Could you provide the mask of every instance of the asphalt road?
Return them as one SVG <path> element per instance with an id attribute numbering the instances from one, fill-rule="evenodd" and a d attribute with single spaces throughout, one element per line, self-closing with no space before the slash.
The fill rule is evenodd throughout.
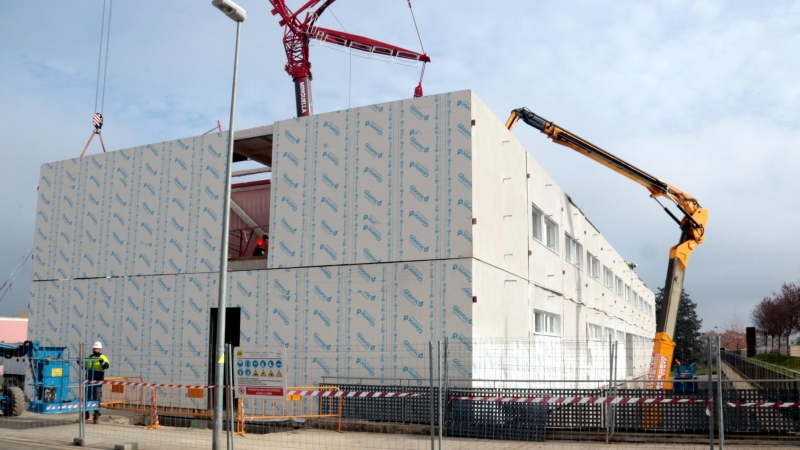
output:
<path id="1" fill-rule="evenodd" d="M 24 441 L 7 440 L 7 439 L 0 437 L 0 450 L 17 450 L 30 449 L 34 450 L 43 449 L 74 449 L 76 446 L 65 446 L 46 444 Z"/>

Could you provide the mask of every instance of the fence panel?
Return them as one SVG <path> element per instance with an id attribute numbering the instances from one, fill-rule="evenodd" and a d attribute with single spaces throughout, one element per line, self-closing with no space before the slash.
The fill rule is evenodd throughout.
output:
<path id="1" fill-rule="evenodd" d="M 726 380 L 723 384 L 723 394 L 726 433 L 730 435 L 743 434 L 755 434 L 774 437 L 789 436 L 796 436 L 800 431 L 800 390 L 796 389 L 783 387 L 786 383 L 782 381 L 773 382 L 780 387 L 772 387 L 770 380 L 760 380 L 756 382 L 758 386 L 752 389 L 741 389 L 733 388 L 732 384 L 741 385 L 740 381 Z"/>
<path id="2" fill-rule="evenodd" d="M 223 408 L 235 423 L 231 427 L 237 448 L 378 448 L 397 449 L 438 448 L 440 431 L 446 448 L 527 448 L 545 440 L 566 449 L 582 450 L 587 444 L 609 442 L 631 448 L 708 448 L 710 413 L 718 425 L 717 382 L 709 387 L 705 374 L 673 389 L 645 389 L 644 368 L 624 363 L 604 346 L 568 341 L 562 345 L 553 340 L 476 340 L 468 344 L 450 341 L 445 355 L 431 354 L 428 343 L 405 344 L 398 349 L 350 345 L 334 353 L 327 342 L 309 344 L 287 369 L 291 371 L 290 396 L 281 400 L 236 400 Z M 214 387 L 208 385 L 208 353 L 191 349 L 191 360 L 182 367 L 170 365 L 170 356 L 187 350 L 159 345 L 114 350 L 102 388 L 100 421 L 86 425 L 86 436 L 102 438 L 106 444 L 138 441 L 156 448 L 206 448 L 210 447 Z M 795 380 L 778 377 L 762 380 L 748 378 L 748 365 L 722 354 L 722 392 L 724 429 L 728 443 L 747 443 L 754 439 L 776 444 L 791 442 L 800 431 L 800 395 Z M 26 413 L 20 417 L 0 417 L 4 436 L 30 438 L 43 426 L 54 443 L 68 443 L 78 435 L 77 412 L 56 415 Z M 67 391 L 78 392 L 79 363 L 74 357 L 65 362 L 71 367 Z M 650 351 L 647 343 L 637 346 L 630 343 L 621 351 L 630 356 Z M 28 396 L 44 395 L 46 388 L 28 387 Z M 490 357 L 489 361 L 476 360 L 476 354 Z M 591 369 L 579 367 L 591 359 Z"/>

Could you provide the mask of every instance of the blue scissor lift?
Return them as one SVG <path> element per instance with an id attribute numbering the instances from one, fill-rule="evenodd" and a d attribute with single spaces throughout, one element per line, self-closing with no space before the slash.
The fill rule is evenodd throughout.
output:
<path id="1" fill-rule="evenodd" d="M 73 413 L 78 412 L 81 406 L 79 399 L 70 393 L 70 389 L 79 388 L 78 384 L 70 384 L 70 364 L 76 362 L 70 360 L 68 348 L 64 347 L 42 347 L 39 342 L 26 341 L 22 344 L 12 344 L 0 343 L 0 356 L 7 358 L 17 358 L 24 357 L 28 358 L 32 376 L 31 384 L 33 395 L 29 402 L 27 410 L 36 413 L 44 414 Z M 20 416 L 24 410 L 24 395 L 21 388 L 14 386 L 3 388 L 0 392 L 0 408 L 5 416 Z M 86 412 L 99 409 L 98 400 L 86 401 L 85 408 Z M 82 366 L 77 369 L 82 371 Z"/>

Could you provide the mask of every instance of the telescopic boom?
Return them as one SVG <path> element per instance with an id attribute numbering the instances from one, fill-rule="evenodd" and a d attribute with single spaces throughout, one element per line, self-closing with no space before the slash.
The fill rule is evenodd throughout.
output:
<path id="1" fill-rule="evenodd" d="M 670 249 L 667 275 L 663 295 L 663 304 L 657 325 L 653 352 L 648 376 L 648 380 L 665 380 L 669 376 L 675 344 L 671 338 L 674 334 L 681 294 L 684 282 L 684 276 L 690 254 L 704 241 L 704 232 L 708 217 L 707 209 L 702 208 L 696 199 L 678 189 L 549 121 L 523 107 L 512 111 L 506 125 L 510 131 L 520 119 L 546 135 L 554 142 L 572 149 L 645 187 L 657 202 L 659 196 L 668 199 L 676 205 L 683 215 L 681 220 L 662 204 L 665 211 L 679 224 L 681 231 L 679 243 Z M 649 387 L 663 388 L 663 382 L 655 386 L 651 382 Z"/>

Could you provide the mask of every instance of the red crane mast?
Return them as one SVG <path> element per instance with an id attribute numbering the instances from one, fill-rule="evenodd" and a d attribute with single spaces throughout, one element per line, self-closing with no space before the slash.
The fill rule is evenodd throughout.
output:
<path id="1" fill-rule="evenodd" d="M 314 26 L 320 15 L 336 0 L 309 0 L 293 13 L 283 0 L 269 0 L 273 7 L 271 13 L 282 17 L 278 24 L 284 27 L 284 36 L 283 41 L 287 59 L 285 70 L 292 78 L 295 84 L 295 94 L 298 118 L 313 114 L 311 87 L 312 74 L 309 58 L 309 45 L 311 39 L 385 57 L 422 62 L 424 71 L 424 64 L 431 61 L 427 55 L 361 36 Z M 421 80 L 415 91 L 415 97 L 422 96 Z M 317 10 L 311 10 L 321 2 Z M 305 11 L 305 16 L 301 21 L 300 17 Z"/>

